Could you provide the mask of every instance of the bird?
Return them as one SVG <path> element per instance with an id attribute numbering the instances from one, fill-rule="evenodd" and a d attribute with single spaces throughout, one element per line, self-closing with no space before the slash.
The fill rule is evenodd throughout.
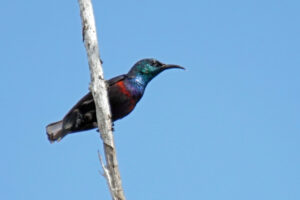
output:
<path id="1" fill-rule="evenodd" d="M 184 67 L 173 64 L 165 64 L 153 58 L 147 58 L 137 61 L 127 74 L 117 76 L 106 81 L 108 88 L 108 95 L 113 122 L 126 116 L 131 113 L 144 94 L 145 89 L 149 82 L 160 73 L 165 70 L 174 68 L 185 69 Z M 52 123 L 46 126 L 46 130 L 49 142 L 59 141 L 68 134 L 92 129 L 97 127 L 97 120 L 94 100 L 91 91 L 77 102 L 63 118 L 62 120 Z"/>

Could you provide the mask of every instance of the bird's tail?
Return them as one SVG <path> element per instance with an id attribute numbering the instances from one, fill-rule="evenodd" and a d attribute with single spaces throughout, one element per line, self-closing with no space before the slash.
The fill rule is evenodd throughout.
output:
<path id="1" fill-rule="evenodd" d="M 62 120 L 60 121 L 49 124 L 46 128 L 46 130 L 48 137 L 48 139 L 51 143 L 55 141 L 59 141 L 66 135 L 63 130 L 63 122 Z"/>

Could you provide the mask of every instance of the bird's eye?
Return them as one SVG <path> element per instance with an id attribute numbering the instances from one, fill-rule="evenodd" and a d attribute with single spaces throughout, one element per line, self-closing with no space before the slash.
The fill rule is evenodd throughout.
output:
<path id="1" fill-rule="evenodd" d="M 153 59 L 151 63 L 152 66 L 157 66 L 158 64 L 157 60 Z"/>
<path id="2" fill-rule="evenodd" d="M 154 60 L 152 65 L 155 66 L 160 66 L 162 64 L 160 62 L 155 60 L 155 62 Z"/>

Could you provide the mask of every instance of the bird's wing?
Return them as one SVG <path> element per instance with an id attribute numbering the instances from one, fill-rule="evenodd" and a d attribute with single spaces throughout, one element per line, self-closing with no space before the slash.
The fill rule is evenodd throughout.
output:
<path id="1" fill-rule="evenodd" d="M 87 94 L 81 99 L 76 104 L 66 115 L 63 119 L 63 128 L 67 131 L 74 132 L 92 128 L 96 125 L 94 124 L 95 120 L 95 106 L 91 92 Z"/>
<path id="2" fill-rule="evenodd" d="M 76 103 L 65 116 L 63 120 L 63 123 L 64 129 L 74 131 L 76 128 L 76 131 L 92 128 L 95 126 L 96 119 L 95 110 L 95 106 L 92 94 L 90 92 L 87 94 Z M 122 75 L 115 77 L 107 81 L 109 88 L 116 83 L 122 80 L 127 76 L 125 75 Z"/>
<path id="3" fill-rule="evenodd" d="M 122 75 L 120 75 L 116 77 L 112 78 L 109 80 L 107 82 L 108 85 L 111 86 L 116 83 L 120 81 L 125 79 L 126 77 L 126 75 L 124 74 Z"/>
<path id="4" fill-rule="evenodd" d="M 80 106 L 85 105 L 94 104 L 93 99 L 93 97 L 90 91 L 89 93 L 88 93 L 77 102 L 70 110 L 66 115 L 66 116 L 75 109 L 79 108 Z M 125 75 L 121 75 L 117 76 L 108 80 L 107 81 L 108 86 L 111 86 L 116 83 L 122 80 L 127 76 Z"/>
<path id="5" fill-rule="evenodd" d="M 88 94 L 87 94 L 78 101 L 70 110 L 66 115 L 66 116 L 70 114 L 73 110 L 77 109 L 83 105 L 88 105 L 92 103 L 93 103 L 93 97 L 90 91 Z"/>

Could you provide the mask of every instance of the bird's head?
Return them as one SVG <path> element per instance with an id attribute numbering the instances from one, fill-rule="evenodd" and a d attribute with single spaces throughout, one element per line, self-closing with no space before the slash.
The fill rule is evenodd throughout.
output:
<path id="1" fill-rule="evenodd" d="M 178 65 L 170 64 L 165 64 L 155 59 L 142 59 L 135 64 L 128 73 L 128 76 L 132 78 L 137 78 L 139 82 L 146 85 L 156 76 L 161 72 L 167 69 L 177 68 L 182 69 L 186 69 Z"/>

